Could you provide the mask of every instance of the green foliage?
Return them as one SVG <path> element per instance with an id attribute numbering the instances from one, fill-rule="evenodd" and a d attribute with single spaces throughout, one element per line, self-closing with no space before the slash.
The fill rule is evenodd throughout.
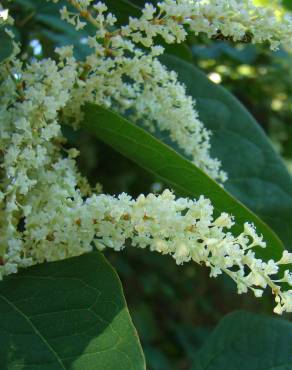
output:
<path id="1" fill-rule="evenodd" d="M 140 11 L 141 9 L 132 2 L 134 1 L 126 0 L 118 0 L 120 1 L 112 0 L 105 0 L 104 2 L 108 7 L 111 11 L 114 14 L 118 16 L 118 24 L 119 26 L 127 23 L 129 18 L 129 16 L 134 17 L 139 17 L 141 13 Z"/>
<path id="2" fill-rule="evenodd" d="M 292 4 L 291 0 L 282 0 L 282 3 L 287 9 L 292 10 Z"/>
<path id="3" fill-rule="evenodd" d="M 0 63 L 10 56 L 13 50 L 13 47 L 12 40 L 8 34 L 6 33 L 4 29 L 0 27 L 0 41 L 1 39 L 0 46 Z"/>
<path id="4" fill-rule="evenodd" d="M 266 316 L 256 315 L 244 312 L 235 312 L 225 317 L 210 336 L 200 352 L 196 356 L 192 370 L 249 370 L 253 369 L 260 370 L 290 370 L 292 367 L 291 346 L 292 338 L 292 324 L 287 321 L 273 318 Z"/>
<path id="5" fill-rule="evenodd" d="M 89 131 L 121 153 L 149 171 L 154 173 L 174 188 L 181 195 L 197 198 L 202 194 L 211 199 L 217 213 L 225 211 L 234 215 L 236 220 L 235 232 L 241 233 L 244 222 L 251 221 L 256 225 L 258 231 L 263 234 L 268 245 L 268 249 L 262 249 L 258 250 L 258 255 L 266 259 L 272 258 L 277 260 L 281 256 L 282 250 L 282 244 L 275 234 L 255 215 L 241 204 L 214 181 L 192 163 L 158 140 L 144 130 L 138 127 L 119 115 L 107 109 L 91 104 L 87 104 L 84 109 L 85 115 L 84 124 Z"/>
<path id="6" fill-rule="evenodd" d="M 114 370 L 145 369 L 145 364 L 138 337 L 132 323 L 127 309 L 120 282 L 116 273 L 103 256 L 98 251 L 66 260 L 61 262 L 49 263 L 27 269 L 16 275 L 5 279 L 0 285 L 0 311 L 1 315 L 0 334 L 0 355 L 1 369 L 6 370 L 22 369 L 29 370 L 35 369 L 44 370 L 70 369 L 79 370 L 88 369 L 92 370 L 99 369 Z"/>

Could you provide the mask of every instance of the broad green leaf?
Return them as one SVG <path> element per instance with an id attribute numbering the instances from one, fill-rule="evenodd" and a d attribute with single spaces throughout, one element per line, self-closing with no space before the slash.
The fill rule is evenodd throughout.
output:
<path id="1" fill-rule="evenodd" d="M 198 354 L 191 370 L 292 370 L 292 323 L 281 319 L 265 316 L 257 315 L 245 312 L 236 312 L 226 316 L 217 327 L 207 340 L 205 344 Z"/>
<path id="2" fill-rule="evenodd" d="M 258 232 L 263 234 L 269 248 L 258 251 L 258 255 L 267 259 L 272 258 L 276 259 L 280 257 L 282 249 L 282 243 L 274 233 L 254 214 L 241 204 L 214 181 L 192 163 L 183 157 L 171 148 L 155 138 L 143 129 L 131 123 L 127 120 L 114 112 L 93 104 L 86 104 L 84 108 L 85 117 L 84 120 L 84 125 L 89 131 L 121 153 L 147 170 L 157 175 L 172 187 L 177 190 L 179 194 L 193 198 L 197 198 L 202 194 L 211 200 L 215 208 L 217 214 L 224 211 L 234 215 L 236 219 L 236 225 L 233 230 L 238 233 L 242 232 L 243 223 L 247 221 L 252 222 L 256 225 Z"/>
<path id="3" fill-rule="evenodd" d="M 127 309 L 120 281 L 114 270 L 102 255 L 96 251 L 79 257 L 75 257 L 64 261 L 44 264 L 23 270 L 16 275 L 6 278 L 0 285 L 0 370 L 83 370 L 87 369 L 94 370 L 140 370 L 145 369 L 144 358 L 136 332 Z"/>
<path id="4" fill-rule="evenodd" d="M 254 119 L 235 97 L 222 87 L 215 84 L 208 79 L 206 75 L 190 64 L 172 56 L 164 56 L 161 61 L 170 68 L 178 73 L 178 79 L 186 85 L 187 93 L 196 99 L 196 105 L 200 118 L 205 125 L 213 133 L 211 143 L 213 157 L 219 158 L 222 162 L 224 170 L 228 173 L 229 179 L 225 185 L 226 189 L 269 224 L 280 237 L 289 250 L 292 246 L 292 229 L 291 225 L 292 215 L 292 178 L 278 154 L 276 153 L 264 132 Z"/>
<path id="5" fill-rule="evenodd" d="M 4 60 L 10 56 L 13 50 L 13 46 L 11 37 L 7 34 L 3 28 L 0 28 L 0 63 Z"/>

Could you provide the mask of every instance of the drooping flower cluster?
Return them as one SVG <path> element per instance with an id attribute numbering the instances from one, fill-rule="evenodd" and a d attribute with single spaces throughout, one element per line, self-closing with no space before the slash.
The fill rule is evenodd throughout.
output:
<path id="1" fill-rule="evenodd" d="M 25 64 L 13 57 L 0 67 L 0 151 L 1 171 L 0 194 L 0 277 L 17 272 L 18 267 L 24 267 L 47 261 L 52 261 L 82 254 L 92 249 L 93 243 L 100 249 L 107 247 L 120 250 L 127 244 L 173 256 L 178 264 L 191 261 L 211 267 L 211 277 L 226 272 L 237 284 L 239 294 L 251 288 L 258 297 L 268 285 L 272 288 L 278 302 L 274 312 L 292 311 L 292 291 L 282 291 L 278 283 L 285 282 L 291 285 L 291 273 L 287 270 L 282 278 L 273 278 L 279 271 L 279 265 L 292 262 L 292 255 L 285 251 L 281 260 L 264 262 L 256 257 L 253 248 L 257 246 L 265 248 L 265 242 L 257 234 L 253 226 L 246 223 L 240 236 L 232 233 L 233 218 L 224 212 L 214 220 L 212 203 L 203 197 L 197 200 L 177 198 L 167 189 L 160 195 L 139 196 L 135 201 L 125 194 L 115 197 L 104 195 L 91 195 L 90 187 L 78 172 L 74 158 L 77 154 L 75 148 L 67 151 L 63 148 L 64 139 L 61 134 L 60 113 L 63 119 L 75 117 L 78 124 L 82 119 L 81 105 L 88 101 L 111 107 L 123 113 L 131 108 L 131 114 L 137 121 L 148 118 L 148 126 L 152 131 L 156 126 L 169 130 L 173 139 L 180 143 L 196 163 L 216 178 L 225 177 L 219 171 L 219 164 L 208 156 L 208 133 L 198 119 L 192 99 L 187 97 L 183 86 L 178 83 L 175 74 L 169 72 L 155 59 L 162 49 L 153 46 L 149 53 L 137 49 L 133 42 L 121 36 L 119 32 L 109 33 L 106 27 L 114 25 L 114 16 L 103 16 L 105 6 L 99 3 L 95 8 L 97 14 L 94 18 L 87 8 L 91 1 L 71 1 L 88 20 L 98 24 L 97 35 L 88 41 L 94 52 L 82 63 L 74 59 L 71 46 L 57 50 L 60 56 L 59 62 L 44 60 Z M 83 27 L 79 15 L 68 14 L 63 10 L 63 16 L 68 18 L 78 28 Z M 101 37 L 107 38 L 107 43 L 99 43 Z"/>

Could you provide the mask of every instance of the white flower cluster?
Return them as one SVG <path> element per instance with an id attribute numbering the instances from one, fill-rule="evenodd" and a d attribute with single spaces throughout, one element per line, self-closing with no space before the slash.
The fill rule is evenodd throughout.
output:
<path id="1" fill-rule="evenodd" d="M 282 291 L 279 283 L 285 282 L 291 285 L 291 274 L 287 269 L 282 277 L 276 279 L 273 275 L 280 274 L 279 265 L 292 263 L 292 255 L 285 251 L 281 260 L 264 262 L 256 257 L 253 248 L 257 246 L 265 248 L 265 242 L 257 235 L 253 226 L 246 222 L 243 232 L 236 237 L 232 232 L 233 218 L 225 213 L 214 220 L 212 203 L 203 197 L 196 201 L 182 198 L 176 200 L 173 194 L 166 189 L 161 195 L 140 196 L 135 201 L 125 194 L 116 197 L 90 194 L 90 187 L 77 171 L 75 160 L 77 153 L 75 149 L 66 151 L 63 147 L 64 139 L 61 133 L 60 118 L 75 117 L 78 123 L 82 118 L 81 107 L 84 102 L 91 101 L 125 112 L 130 108 L 137 121 L 148 118 L 149 129 L 154 129 L 156 124 L 162 129 L 169 129 L 173 139 L 178 141 L 202 168 L 219 178 L 219 164 L 208 156 L 208 134 L 197 118 L 193 101 L 185 95 L 184 87 L 177 82 L 175 74 L 168 72 L 155 58 L 162 50 L 154 46 L 148 54 L 136 48 L 133 43 L 117 33 L 109 34 L 107 27 L 114 24 L 114 16 L 103 16 L 105 8 L 100 2 L 96 6 L 97 16 L 93 17 L 86 8 L 92 1 L 72 1 L 86 19 L 99 24 L 98 35 L 88 41 L 95 51 L 82 64 L 74 59 L 72 47 L 59 48 L 60 61 L 45 60 L 24 64 L 13 56 L 0 67 L 0 167 L 1 171 L 0 194 L 0 277 L 17 272 L 18 267 L 24 267 L 43 262 L 58 260 L 84 253 L 92 249 L 93 243 L 100 249 L 107 247 L 120 250 L 127 244 L 171 255 L 178 264 L 191 261 L 211 267 L 211 277 L 226 272 L 237 284 L 239 294 L 251 289 L 259 297 L 267 286 L 272 287 L 277 304 L 274 312 L 292 311 L 292 290 Z M 79 16 L 67 14 L 63 9 L 63 17 L 69 17 L 76 27 L 80 28 Z M 100 35 L 107 39 L 105 43 L 99 43 Z"/>
<path id="2" fill-rule="evenodd" d="M 222 170 L 220 161 L 210 157 L 210 133 L 199 120 L 194 100 L 186 94 L 185 87 L 178 82 L 176 73 L 168 71 L 158 60 L 157 56 L 163 53 L 163 48 L 159 46 L 152 46 L 150 50 L 146 52 L 136 47 L 134 43 L 126 38 L 121 36 L 118 30 L 112 33 L 108 30 L 114 25 L 116 19 L 112 14 L 104 15 L 107 8 L 104 4 L 98 3 L 93 6 L 93 10 L 97 13 L 94 17 L 87 9 L 87 2 L 69 1 L 77 8 L 79 13 L 69 12 L 66 7 L 61 10 L 62 17 L 80 29 L 80 14 L 98 28 L 96 34 L 88 39 L 88 44 L 94 51 L 83 63 L 79 62 L 78 67 L 79 77 L 76 82 L 77 87 L 73 92 L 69 103 L 64 111 L 64 117 L 69 117 L 69 121 L 78 124 L 82 119 L 82 105 L 86 102 L 91 102 L 112 108 L 123 114 L 130 115 L 133 122 L 142 122 L 152 133 L 156 130 L 167 131 L 172 141 L 198 166 L 213 178 L 223 183 L 227 177 L 226 173 Z M 72 48 L 66 47 L 58 50 L 61 58 L 65 62 L 74 60 Z M 106 42 L 99 42 L 105 38 Z"/>
<path id="3" fill-rule="evenodd" d="M 37 206 L 49 200 L 44 195 L 55 194 L 56 199 L 61 196 L 63 200 L 72 195 L 66 193 L 67 188 L 72 189 L 65 183 L 70 181 L 70 168 L 74 166 L 69 159 L 62 159 L 59 146 L 63 139 L 57 118 L 59 110 L 64 107 L 70 96 L 69 92 L 75 80 L 75 69 L 67 66 L 60 71 L 54 61 L 48 60 L 33 63 L 23 70 L 21 62 L 16 60 L 5 64 L 0 70 L 0 137 L 1 171 L 0 196 L 0 255 L 1 275 L 16 272 L 18 266 L 25 266 L 33 263 L 32 259 L 26 252 L 24 246 L 22 219 L 25 224 L 27 215 L 34 214 L 37 218 L 38 210 Z M 7 77 L 7 68 L 10 63 L 10 69 Z M 61 175 L 61 167 L 66 176 Z M 75 173 L 71 177 L 76 177 Z M 47 217 L 51 217 L 48 212 Z"/>
<path id="4" fill-rule="evenodd" d="M 227 38 L 231 38 L 235 41 L 269 42 L 272 49 L 277 49 L 282 42 L 291 45 L 292 27 L 292 21 L 290 17 L 286 15 L 278 19 L 275 14 L 274 10 L 270 8 L 255 6 L 253 0 L 165 0 L 158 3 L 156 7 L 149 3 L 145 5 L 142 16 L 139 19 L 130 17 L 129 24 L 122 28 L 122 35 L 129 37 L 136 43 L 141 43 L 147 47 L 151 46 L 154 42 L 154 38 L 158 35 L 162 36 L 167 43 L 179 43 L 185 40 L 188 31 L 192 31 L 196 34 L 201 33 L 205 33 L 210 37 L 218 36 L 218 33 Z"/>
<path id="5" fill-rule="evenodd" d="M 291 45 L 292 25 L 291 15 L 285 14 L 277 17 L 275 10 L 271 7 L 256 6 L 253 0 L 164 0 L 155 5 L 146 2 L 140 18 L 129 17 L 129 23 L 121 28 L 120 35 L 131 38 L 134 43 L 141 43 L 147 47 L 153 46 L 155 37 L 159 35 L 168 43 L 179 43 L 185 40 L 188 32 L 204 33 L 211 37 L 221 35 L 227 38 L 231 38 L 235 41 L 246 41 L 256 43 L 269 42 L 272 49 L 277 49 L 281 43 Z M 99 29 L 99 36 L 103 38 L 107 31 L 102 25 L 105 20 L 113 26 L 117 18 L 110 13 L 105 19 L 102 14 L 108 9 L 102 1 L 92 5 L 93 0 L 67 0 L 71 5 L 77 9 L 79 13 L 69 12 L 66 6 L 61 10 L 62 18 L 67 20 L 78 29 L 83 28 L 86 23 L 81 18 L 87 19 Z M 88 9 L 90 8 L 98 12 L 97 17 L 92 16 Z M 60 0 L 52 0 L 56 3 Z"/>

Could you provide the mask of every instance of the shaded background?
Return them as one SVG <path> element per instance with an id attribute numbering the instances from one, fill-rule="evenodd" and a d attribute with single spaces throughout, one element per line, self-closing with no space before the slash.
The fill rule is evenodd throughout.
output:
<path id="1" fill-rule="evenodd" d="M 147 360 L 148 368 L 153 370 L 188 369 L 196 352 L 202 345 L 210 332 L 222 316 L 236 309 L 246 309 L 250 311 L 271 313 L 273 305 L 271 297 L 267 296 L 259 301 L 249 294 L 238 296 L 233 283 L 227 278 L 210 279 L 207 270 L 193 265 L 176 266 L 171 258 L 128 247 L 123 253 L 105 252 L 117 270 L 122 281 L 129 309 L 139 333 Z M 197 37 L 190 35 L 186 43 L 187 52 L 192 56 L 193 63 L 204 71 L 213 82 L 222 84 L 238 98 L 260 123 L 272 141 L 276 149 L 283 157 L 288 167 L 292 170 L 292 57 L 289 51 L 283 49 L 272 53 L 266 45 L 235 44 L 226 40 L 210 40 L 203 36 Z M 84 39 L 87 33 L 92 33 L 90 27 L 78 33 L 67 24 L 59 19 L 58 10 L 62 3 L 56 4 L 48 3 L 43 0 L 16 0 L 12 3 L 3 4 L 10 8 L 16 20 L 14 30 L 16 37 L 22 44 L 21 54 L 31 59 L 54 58 L 54 47 L 74 43 L 76 57 L 82 59 L 88 52 Z M 94 184 L 100 182 L 105 193 L 116 194 L 124 191 L 135 197 L 140 193 L 159 192 L 164 186 L 159 180 L 146 172 L 82 130 L 76 132 L 64 127 L 64 133 L 68 140 L 68 146 L 75 146 L 82 152 L 78 162 L 80 171 Z M 144 0 L 134 0 L 137 5 L 143 4 Z M 285 6 L 291 6 L 291 1 L 285 0 Z"/>

